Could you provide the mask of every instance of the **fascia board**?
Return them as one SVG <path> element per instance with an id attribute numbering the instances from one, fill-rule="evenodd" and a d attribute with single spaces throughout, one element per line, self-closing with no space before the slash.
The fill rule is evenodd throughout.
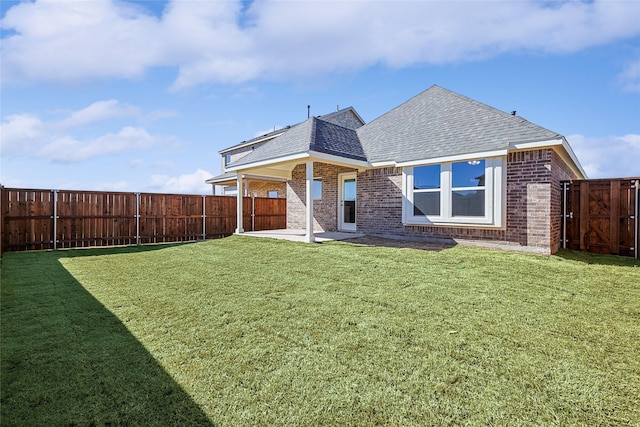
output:
<path id="1" fill-rule="evenodd" d="M 555 139 L 549 140 L 536 141 L 522 142 L 515 142 L 510 144 L 510 151 L 519 150 L 530 150 L 540 148 L 546 148 L 559 145 L 563 145 L 562 144 L 563 137 Z"/>
<path id="2" fill-rule="evenodd" d="M 560 137 L 556 139 L 539 141 L 515 143 L 510 144 L 511 150 L 509 151 L 520 151 L 531 150 L 541 148 L 552 148 L 562 156 L 565 160 L 569 160 L 573 165 L 569 165 L 577 175 L 581 175 L 582 179 L 587 179 L 587 176 L 571 147 L 565 137 Z M 563 150 L 559 149 L 562 147 Z"/>
<path id="3" fill-rule="evenodd" d="M 396 167 L 397 165 L 397 163 L 393 161 L 384 161 L 380 162 L 373 162 L 372 161 L 371 166 L 375 168 L 382 167 Z"/>
<path id="4" fill-rule="evenodd" d="M 578 172 L 582 177 L 582 179 L 588 179 L 587 175 L 580 163 L 577 157 L 573 151 L 567 140 L 563 136 L 562 141 L 562 146 L 564 150 L 571 160 L 575 166 L 574 172 Z"/>
<path id="5" fill-rule="evenodd" d="M 361 160 L 351 159 L 335 155 L 334 155 L 312 151 L 309 151 L 308 153 L 311 160 L 330 163 L 343 165 L 350 166 L 358 168 L 367 168 L 371 167 L 370 163 Z"/>
<path id="6" fill-rule="evenodd" d="M 244 170 L 249 169 L 265 166 L 273 165 L 302 159 L 310 157 L 309 152 L 303 152 L 301 153 L 291 154 L 291 155 L 280 157 L 249 163 L 227 168 L 226 172 L 236 172 Z"/>
<path id="7" fill-rule="evenodd" d="M 496 150 L 492 151 L 470 153 L 426 159 L 415 160 L 404 162 L 398 162 L 394 164 L 398 167 L 408 167 L 420 165 L 424 165 L 440 163 L 444 163 L 476 159 L 483 158 L 498 157 L 507 155 L 508 150 Z"/>

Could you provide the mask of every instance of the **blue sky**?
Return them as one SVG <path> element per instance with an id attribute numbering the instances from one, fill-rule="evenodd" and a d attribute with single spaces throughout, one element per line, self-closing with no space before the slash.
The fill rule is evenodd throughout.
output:
<path id="1" fill-rule="evenodd" d="M 306 120 L 308 104 L 315 116 L 351 106 L 368 122 L 435 84 L 508 112 L 515 110 L 521 117 L 566 136 L 590 178 L 640 176 L 640 1 L 541 2 L 517 1 L 428 1 L 252 2 L 184 0 L 178 1 L 58 1 L 13 2 L 1 1 L 1 159 L 0 182 L 7 187 L 203 193 L 211 193 L 204 180 L 221 172 L 219 150 L 274 129 Z"/>

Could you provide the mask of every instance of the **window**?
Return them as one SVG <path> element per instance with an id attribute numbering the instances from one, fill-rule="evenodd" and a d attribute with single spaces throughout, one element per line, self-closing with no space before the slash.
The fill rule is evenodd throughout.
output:
<path id="1" fill-rule="evenodd" d="M 234 195 L 233 196 L 237 195 L 237 187 L 235 186 L 230 186 L 228 187 L 224 187 L 223 190 L 223 195 L 230 196 Z"/>
<path id="2" fill-rule="evenodd" d="M 322 198 L 322 180 L 319 178 L 314 178 L 313 183 L 313 200 L 321 200 Z"/>
<path id="3" fill-rule="evenodd" d="M 471 161 L 451 163 L 451 173 L 452 217 L 466 216 L 473 217 L 485 217 L 485 199 L 484 195 L 485 191 L 485 160 L 471 160 Z"/>
<path id="4" fill-rule="evenodd" d="M 503 179 L 502 158 L 491 158 L 489 159 L 475 159 L 456 162 L 411 167 L 403 169 L 403 190 L 405 202 L 403 206 L 403 222 L 407 224 L 485 224 L 499 227 L 502 222 L 502 185 Z"/>
<path id="5" fill-rule="evenodd" d="M 229 164 L 230 162 L 231 164 L 231 154 L 226 154 L 225 157 L 225 166 Z"/>
<path id="6" fill-rule="evenodd" d="M 268 198 L 278 198 L 278 191 L 276 190 L 272 190 L 268 191 Z"/>

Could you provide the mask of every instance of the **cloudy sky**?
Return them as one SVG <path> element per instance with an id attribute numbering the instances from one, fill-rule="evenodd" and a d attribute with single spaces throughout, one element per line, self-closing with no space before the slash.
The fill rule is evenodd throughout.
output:
<path id="1" fill-rule="evenodd" d="M 7 187 L 211 193 L 204 180 L 221 172 L 219 150 L 268 131 L 307 119 L 307 104 L 315 116 L 352 105 L 367 122 L 436 84 L 507 112 L 514 110 L 530 121 L 566 136 L 590 178 L 640 176 L 640 1 L 259 1 L 225 1 L 183 0 L 176 1 L 42 0 L 21 2 L 1 0 L 1 32 L 1 159 L 0 182 Z"/>

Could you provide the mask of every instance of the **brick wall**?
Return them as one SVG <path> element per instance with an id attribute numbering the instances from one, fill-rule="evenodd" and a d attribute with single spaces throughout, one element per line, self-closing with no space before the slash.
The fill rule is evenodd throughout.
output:
<path id="1" fill-rule="evenodd" d="M 359 173 L 357 177 L 357 206 L 356 210 L 357 230 L 366 233 L 388 235 L 404 235 L 405 228 L 402 224 L 402 169 L 394 167 L 383 168 L 367 170 Z"/>
<path id="2" fill-rule="evenodd" d="M 576 178 L 569 167 L 555 151 L 549 148 L 509 153 L 506 162 L 507 187 L 506 198 L 503 202 L 506 206 L 506 224 L 500 229 L 469 226 L 406 226 L 402 224 L 402 169 L 393 167 L 371 169 L 357 173 L 357 231 L 372 235 L 435 239 L 456 239 L 488 246 L 497 246 L 548 254 L 556 252 L 560 246 L 561 232 L 560 212 L 562 195 L 560 181 Z M 337 227 L 338 173 L 349 172 L 353 169 L 318 163 L 314 164 L 314 177 L 323 177 L 323 199 L 314 201 L 314 230 L 335 231 Z M 297 165 L 292 174 L 292 180 L 287 183 L 287 223 L 290 228 L 305 228 L 305 165 Z"/>
<path id="3" fill-rule="evenodd" d="M 257 197 L 268 197 L 269 191 L 278 191 L 278 198 L 282 198 L 286 197 L 286 182 L 268 181 L 263 181 L 249 180 L 248 185 L 248 195 L 251 196 L 253 195 Z"/>
<path id="4" fill-rule="evenodd" d="M 561 181 L 578 179 L 578 177 L 557 153 L 553 151 L 551 161 L 551 206 L 550 215 L 551 219 L 550 230 L 550 238 L 551 254 L 556 252 L 561 248 L 562 230 L 562 220 L 561 216 L 562 208 L 562 194 Z"/>
<path id="5" fill-rule="evenodd" d="M 320 200 L 314 200 L 314 231 L 336 231 L 338 227 L 337 221 L 338 191 L 338 173 L 352 172 L 355 170 L 345 167 L 315 162 L 314 167 L 314 178 L 322 178 L 322 196 Z M 296 166 L 292 172 L 292 179 L 287 182 L 287 227 L 291 229 L 306 229 L 306 164 L 301 164 Z"/>
<path id="6" fill-rule="evenodd" d="M 534 150 L 509 153 L 507 160 L 507 237 L 508 241 L 524 246 L 541 248 L 545 253 L 549 252 L 550 244 L 550 212 L 551 166 L 552 149 L 547 149 Z"/>
<path id="7" fill-rule="evenodd" d="M 398 168 L 385 168 L 368 170 L 358 174 L 358 230 L 367 234 L 413 238 L 448 239 L 464 240 L 484 244 L 519 249 L 548 254 L 557 251 L 560 241 L 560 210 L 561 196 L 560 181 L 574 176 L 568 167 L 557 153 L 551 149 L 542 149 L 510 153 L 507 157 L 506 170 L 507 168 L 506 223 L 502 229 L 474 227 L 426 226 L 403 226 L 402 221 L 402 170 Z"/>

